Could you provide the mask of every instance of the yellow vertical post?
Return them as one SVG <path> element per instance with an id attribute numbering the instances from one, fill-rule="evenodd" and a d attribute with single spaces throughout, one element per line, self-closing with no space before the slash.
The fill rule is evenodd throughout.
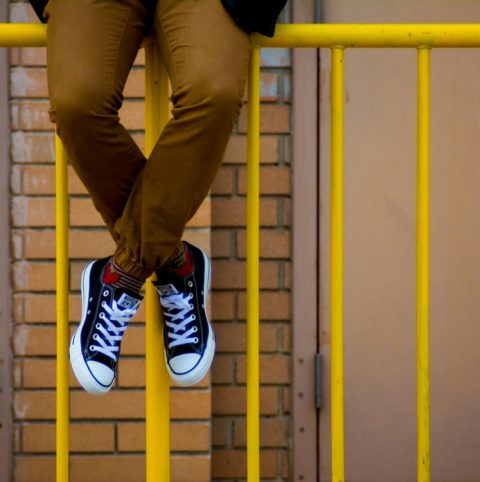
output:
<path id="1" fill-rule="evenodd" d="M 417 50 L 418 70 L 417 130 L 417 232 L 416 251 L 417 255 L 416 266 L 417 308 L 417 469 L 419 482 L 430 482 L 430 386 L 429 363 L 429 179 L 430 83 L 430 48 L 422 47 Z"/>
<path id="2" fill-rule="evenodd" d="M 56 448 L 56 482 L 67 482 L 69 478 L 69 370 L 68 361 L 69 339 L 68 306 L 69 280 L 68 249 L 68 227 L 69 223 L 68 208 L 68 181 L 67 158 L 60 139 L 55 135 L 56 196 L 56 312 L 57 316 L 56 327 Z"/>
<path id="3" fill-rule="evenodd" d="M 253 47 L 250 59 L 248 90 L 248 119 L 247 142 L 247 299 L 247 478 L 248 482 L 258 482 L 260 478 L 259 418 L 259 223 L 259 211 L 260 195 L 259 180 L 260 176 L 259 165 L 260 131 L 260 53 L 259 47 Z"/>
<path id="4" fill-rule="evenodd" d="M 160 307 L 157 294 L 149 278 L 146 283 L 146 478 L 147 482 L 166 482 L 170 480 L 170 402 L 169 395 L 170 379 L 165 365 L 163 333 Z M 163 128 L 168 120 L 168 80 L 166 72 L 160 61 L 159 53 L 154 43 L 146 43 L 145 50 L 145 149 L 147 156 L 150 154 Z"/>
<path id="5" fill-rule="evenodd" d="M 343 364 L 343 220 L 343 169 L 344 79 L 344 47 L 334 47 L 332 51 L 331 64 L 331 239 L 330 294 L 331 326 L 331 435 L 332 457 L 332 482 L 344 482 L 344 387 Z"/>

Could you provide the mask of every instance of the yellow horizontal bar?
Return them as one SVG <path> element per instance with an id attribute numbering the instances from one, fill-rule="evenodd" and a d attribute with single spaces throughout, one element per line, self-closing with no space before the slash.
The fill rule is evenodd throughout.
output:
<path id="1" fill-rule="evenodd" d="M 480 24 L 291 24 L 287 25 L 278 25 L 275 37 L 271 39 L 258 34 L 253 35 L 253 41 L 256 46 L 263 47 L 332 47 L 336 46 L 353 47 L 480 47 Z M 0 23 L 0 47 L 43 46 L 46 42 L 46 26 L 38 24 L 12 24 Z"/>
<path id="2" fill-rule="evenodd" d="M 46 45 L 46 29 L 45 25 L 37 24 L 30 24 L 14 23 L 10 24 L 6 23 L 0 23 L 0 47 L 40 47 Z"/>
<path id="3" fill-rule="evenodd" d="M 422 46 L 437 47 L 480 47 L 480 24 L 291 24 L 277 26 L 275 37 L 271 39 L 257 34 L 253 38 L 254 44 L 261 47 L 333 47 L 337 46 L 350 47 L 418 47 Z"/>

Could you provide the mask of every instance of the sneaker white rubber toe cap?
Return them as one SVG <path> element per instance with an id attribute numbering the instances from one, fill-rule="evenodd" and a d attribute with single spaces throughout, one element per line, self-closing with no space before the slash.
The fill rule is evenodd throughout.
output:
<path id="1" fill-rule="evenodd" d="M 92 375 L 96 380 L 97 382 L 106 387 L 112 385 L 115 377 L 115 373 L 109 368 L 103 364 L 95 361 L 88 361 L 87 365 Z"/>
<path id="2" fill-rule="evenodd" d="M 196 354 L 184 354 L 173 357 L 175 358 L 170 359 L 169 364 L 171 369 L 175 374 L 180 375 L 186 374 L 196 367 L 200 359 L 200 355 Z"/>

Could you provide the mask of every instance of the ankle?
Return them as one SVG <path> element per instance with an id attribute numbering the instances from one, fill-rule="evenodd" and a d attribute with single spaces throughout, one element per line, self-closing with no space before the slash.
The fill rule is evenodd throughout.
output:
<path id="1" fill-rule="evenodd" d="M 157 275 L 172 275 L 181 277 L 185 277 L 193 272 L 194 266 L 193 258 L 186 244 L 182 242 L 175 248 L 175 250 L 165 264 L 157 271 Z"/>
<path id="2" fill-rule="evenodd" d="M 116 261 L 113 256 L 112 256 L 105 269 L 102 281 L 106 284 L 110 285 L 116 288 L 121 288 L 129 290 L 135 293 L 139 293 L 140 292 L 145 281 L 145 279 L 140 279 L 130 274 L 121 268 Z"/>

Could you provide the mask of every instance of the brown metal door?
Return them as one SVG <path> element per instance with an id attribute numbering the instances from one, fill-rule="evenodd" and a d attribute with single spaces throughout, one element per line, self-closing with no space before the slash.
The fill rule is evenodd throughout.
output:
<path id="1" fill-rule="evenodd" d="M 416 481 L 415 300 L 416 62 L 416 52 L 412 50 L 351 50 L 346 50 L 345 132 L 345 372 L 346 478 L 348 482 Z M 431 203 L 431 431 L 432 481 L 480 481 L 480 181 L 480 50 L 434 50 L 432 54 Z M 324 0 L 323 21 L 330 23 L 409 22 L 480 22 L 480 2 L 463 0 L 383 0 L 360 2 L 353 0 Z M 328 375 L 329 333 L 328 279 L 329 256 L 329 52 L 324 51 L 321 58 L 320 93 L 320 348 L 326 362 L 325 371 Z M 319 437 L 320 480 L 330 481 L 329 381 L 327 376 L 323 384 L 326 392 L 324 409 L 320 412 Z"/>

